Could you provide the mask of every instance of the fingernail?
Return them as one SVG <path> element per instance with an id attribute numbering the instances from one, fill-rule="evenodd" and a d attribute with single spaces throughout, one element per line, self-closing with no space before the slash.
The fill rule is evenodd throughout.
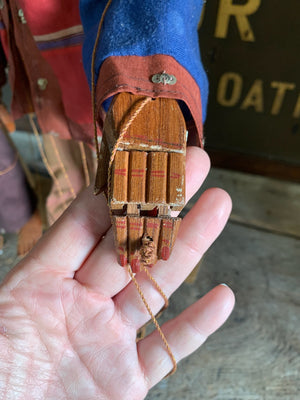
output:
<path id="1" fill-rule="evenodd" d="M 223 283 L 219 284 L 221 285 L 229 288 L 229 286 L 227 284 Z"/>

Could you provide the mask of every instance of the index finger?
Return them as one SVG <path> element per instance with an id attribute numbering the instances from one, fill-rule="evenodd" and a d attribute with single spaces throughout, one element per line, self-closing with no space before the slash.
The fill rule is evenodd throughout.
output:
<path id="1" fill-rule="evenodd" d="M 111 224 L 106 200 L 103 194 L 96 196 L 93 193 L 93 188 L 89 187 L 83 191 L 52 227 L 48 230 L 35 247 L 31 251 L 28 256 L 35 265 L 48 270 L 53 270 L 67 277 L 73 277 L 75 272 L 79 268 L 102 237 L 109 228 Z"/>

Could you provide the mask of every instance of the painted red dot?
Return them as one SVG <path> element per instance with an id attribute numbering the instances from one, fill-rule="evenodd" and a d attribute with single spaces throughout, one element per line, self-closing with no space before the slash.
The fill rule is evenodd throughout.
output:
<path id="1" fill-rule="evenodd" d="M 127 257 L 125 255 L 121 254 L 119 257 L 120 261 L 120 265 L 123 267 L 125 267 L 127 264 Z"/>
<path id="2" fill-rule="evenodd" d="M 140 271 L 140 263 L 139 259 L 136 258 L 132 260 L 131 263 L 132 270 L 135 274 L 136 273 Z"/>

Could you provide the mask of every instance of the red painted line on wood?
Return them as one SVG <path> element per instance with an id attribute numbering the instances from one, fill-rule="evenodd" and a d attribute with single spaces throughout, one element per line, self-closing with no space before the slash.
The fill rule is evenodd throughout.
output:
<path id="1" fill-rule="evenodd" d="M 173 179 L 177 179 L 181 177 L 181 175 L 180 174 L 176 174 L 174 173 L 170 175 L 170 178 Z"/>
<path id="2" fill-rule="evenodd" d="M 155 229 L 159 227 L 159 224 L 157 223 L 147 223 L 146 226 L 148 228 L 154 228 Z"/>
<path id="3" fill-rule="evenodd" d="M 131 226 L 142 226 L 143 225 L 143 221 L 138 222 L 134 222 L 130 221 L 129 224 Z"/>

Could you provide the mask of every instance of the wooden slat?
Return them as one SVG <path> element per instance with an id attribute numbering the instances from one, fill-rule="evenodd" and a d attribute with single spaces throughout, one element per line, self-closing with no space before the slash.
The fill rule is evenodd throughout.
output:
<path id="1" fill-rule="evenodd" d="M 147 157 L 147 152 L 132 151 L 130 152 L 129 167 L 129 179 L 128 202 L 143 203 L 145 202 L 146 179 Z"/>
<path id="2" fill-rule="evenodd" d="M 118 255 L 118 260 L 121 266 L 126 266 L 128 261 L 128 252 L 127 245 L 128 241 L 127 222 L 127 217 L 112 216 L 112 222 L 117 251 Z"/>
<path id="3" fill-rule="evenodd" d="M 178 211 L 182 209 L 185 203 L 185 155 L 178 153 L 169 153 L 168 168 L 168 202 L 173 210 L 178 210 Z"/>
<path id="4" fill-rule="evenodd" d="M 167 193 L 167 164 L 168 154 L 163 152 L 151 152 L 148 156 L 147 184 L 147 202 L 150 203 L 161 204 L 165 204 L 167 199 L 166 195 Z"/>
<path id="5" fill-rule="evenodd" d="M 146 104 L 144 108 L 129 127 L 119 147 L 128 150 L 155 151 L 170 150 L 184 150 L 186 141 L 186 124 L 181 110 L 176 100 L 167 98 L 158 98 Z M 112 148 L 115 139 L 126 122 L 125 116 L 132 114 L 139 106 L 145 98 L 144 96 L 139 96 L 128 93 L 121 93 L 115 96 L 105 121 L 105 131 L 109 137 L 108 141 Z"/>
<path id="6" fill-rule="evenodd" d="M 127 202 L 128 180 L 128 168 L 129 152 L 125 151 L 117 151 L 115 155 L 113 167 L 112 180 L 112 197 L 111 201 L 114 202 L 123 203 Z"/>
<path id="7" fill-rule="evenodd" d="M 128 225 L 128 239 L 129 261 L 132 268 L 133 272 L 138 272 L 140 264 L 138 259 L 140 258 L 139 253 L 141 246 L 141 241 L 144 231 L 144 217 L 127 217 Z"/>
<path id="8" fill-rule="evenodd" d="M 233 207 L 229 220 L 248 226 L 269 231 L 275 233 L 300 238 L 300 185 L 295 183 L 288 182 L 281 180 L 275 180 L 270 178 L 233 171 L 212 168 L 208 177 L 198 194 L 188 206 L 187 210 L 191 208 L 202 192 L 211 187 L 216 187 L 220 185 L 229 193 L 232 199 Z"/>
<path id="9" fill-rule="evenodd" d="M 158 216 L 161 217 L 168 217 L 169 215 L 169 208 L 168 204 L 162 204 L 164 205 L 159 205 L 158 208 Z"/>
<path id="10" fill-rule="evenodd" d="M 140 211 L 137 204 L 136 204 L 131 203 L 127 204 L 127 215 L 130 216 L 138 216 L 140 215 Z"/>
<path id="11" fill-rule="evenodd" d="M 153 262 L 152 264 L 147 266 L 152 266 L 156 263 L 157 259 L 157 255 L 159 239 L 160 231 L 161 220 L 158 218 L 145 218 L 145 222 L 144 235 L 150 237 L 153 242 L 154 246 L 156 250 L 155 254 L 153 258 Z"/>
<path id="12" fill-rule="evenodd" d="M 221 168 L 254 174 L 262 175 L 273 178 L 292 181 L 300 183 L 300 165 L 286 162 L 279 160 L 271 159 L 249 154 L 217 149 L 208 147 L 206 149 L 211 159 L 211 163 L 213 167 Z"/>
<path id="13" fill-rule="evenodd" d="M 160 236 L 159 240 L 158 257 L 159 259 L 168 260 L 168 257 L 169 258 L 176 239 L 181 220 L 180 218 L 164 218 L 161 223 Z"/>
<path id="14" fill-rule="evenodd" d="M 110 152 L 109 147 L 107 143 L 106 137 L 104 136 L 101 143 L 100 153 L 99 157 L 99 161 L 96 174 L 95 181 L 94 193 L 97 195 L 107 188 L 108 168 L 109 168 Z"/>

